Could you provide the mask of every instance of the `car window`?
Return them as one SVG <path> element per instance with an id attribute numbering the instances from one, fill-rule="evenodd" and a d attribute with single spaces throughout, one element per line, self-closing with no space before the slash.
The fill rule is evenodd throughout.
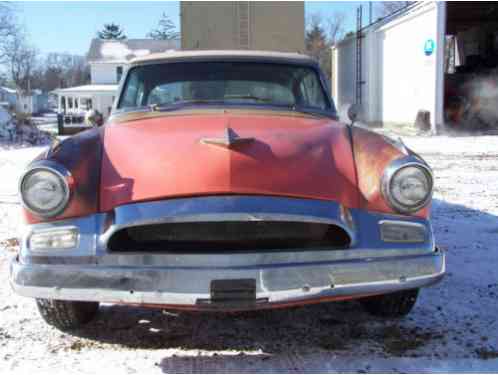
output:
<path id="1" fill-rule="evenodd" d="M 211 103 L 252 104 L 280 106 L 299 106 L 326 110 L 329 105 L 317 72 L 312 68 L 304 66 L 256 63 L 203 62 L 205 63 L 175 63 L 139 66 L 131 69 L 124 87 L 118 107 L 126 109 L 142 107 L 150 105 L 169 105 L 180 102 L 191 101 Z"/>

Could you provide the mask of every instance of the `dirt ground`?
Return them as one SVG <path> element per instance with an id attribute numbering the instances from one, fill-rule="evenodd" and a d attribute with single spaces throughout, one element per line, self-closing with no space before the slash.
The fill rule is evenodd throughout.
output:
<path id="1" fill-rule="evenodd" d="M 438 285 L 422 290 L 415 309 L 408 317 L 399 320 L 374 318 L 363 312 L 357 302 L 332 303 L 295 309 L 233 314 L 213 314 L 179 313 L 120 306 L 103 305 L 97 319 L 83 331 L 63 333 L 46 325 L 39 316 L 33 300 L 14 295 L 8 283 L 8 262 L 17 249 L 14 241 L 7 241 L 19 232 L 18 202 L 15 193 L 17 177 L 25 164 L 41 150 L 34 148 L 0 151 L 0 242 L 0 313 L 0 374 L 19 374 L 29 372 L 58 374 L 114 371 L 118 373 L 265 372 L 414 372 L 437 371 L 498 372 L 498 137 L 434 137 L 408 136 L 403 140 L 432 165 L 437 180 L 432 211 L 434 230 L 438 245 L 447 251 L 447 277 Z"/>

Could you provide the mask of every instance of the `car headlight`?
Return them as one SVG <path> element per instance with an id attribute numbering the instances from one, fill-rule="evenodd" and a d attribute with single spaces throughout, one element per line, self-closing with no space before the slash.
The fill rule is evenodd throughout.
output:
<path id="1" fill-rule="evenodd" d="M 414 213 L 427 205 L 432 197 L 433 185 L 433 180 L 432 173 L 428 166 L 411 157 L 394 160 L 387 168 L 384 174 L 382 185 L 382 192 L 387 202 L 392 208 L 401 213 Z"/>
<path id="2" fill-rule="evenodd" d="M 70 197 L 70 187 L 71 175 L 65 168 L 58 164 L 51 162 L 45 161 L 34 166 L 23 175 L 20 181 L 20 193 L 23 206 L 36 215 L 43 217 L 50 217 L 55 216 L 62 212 L 66 207 Z"/>

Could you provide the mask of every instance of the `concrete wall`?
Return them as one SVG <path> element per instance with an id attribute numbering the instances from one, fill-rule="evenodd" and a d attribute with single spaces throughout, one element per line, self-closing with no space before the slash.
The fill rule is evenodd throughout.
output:
<path id="1" fill-rule="evenodd" d="M 305 47 L 304 40 L 304 2 L 202 2 L 182 1 L 180 5 L 181 9 L 181 35 L 182 49 L 247 49 L 303 52 Z"/>
<path id="2" fill-rule="evenodd" d="M 91 66 L 91 84 L 118 84 L 116 70 L 118 66 L 123 66 L 123 72 L 125 68 L 124 64 L 112 63 L 92 63 Z"/>
<path id="3" fill-rule="evenodd" d="M 361 120 L 371 124 L 387 123 L 414 123 L 418 110 L 427 110 L 431 112 L 431 122 L 435 122 L 436 104 L 436 89 L 438 37 L 438 9 L 436 3 L 424 3 L 382 25 L 371 27 L 365 30 L 362 45 L 362 108 Z M 332 90 L 340 114 L 345 113 L 347 105 L 355 102 L 356 82 L 356 38 L 352 37 L 341 42 L 333 48 L 333 81 L 335 86 Z M 424 45 L 430 38 L 437 44 L 434 52 L 428 57 L 424 52 Z"/>

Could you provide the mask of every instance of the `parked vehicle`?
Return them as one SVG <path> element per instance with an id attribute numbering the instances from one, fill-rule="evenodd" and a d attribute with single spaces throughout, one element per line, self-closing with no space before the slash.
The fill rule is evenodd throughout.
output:
<path id="1" fill-rule="evenodd" d="M 340 123 L 317 63 L 305 55 L 280 53 L 240 51 L 199 51 L 158 54 L 134 60 L 124 79 L 109 122 L 66 139 L 32 162 L 19 183 L 27 226 L 20 253 L 11 266 L 11 284 L 18 294 L 36 298 L 41 315 L 49 323 L 61 329 L 74 329 L 94 318 L 100 302 L 154 306 L 168 309 L 229 311 L 270 308 L 358 298 L 369 312 L 383 316 L 402 316 L 413 308 L 419 288 L 438 282 L 445 273 L 445 256 L 435 245 L 428 214 L 434 181 L 429 166 L 406 146 L 363 128 Z"/>

